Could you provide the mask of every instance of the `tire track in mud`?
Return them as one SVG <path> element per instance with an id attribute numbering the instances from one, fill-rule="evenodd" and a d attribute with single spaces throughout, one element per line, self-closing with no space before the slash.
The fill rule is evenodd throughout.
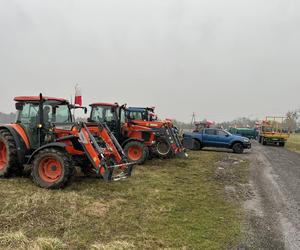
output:
<path id="1" fill-rule="evenodd" d="M 300 187 L 300 155 L 289 151 L 283 148 L 268 146 L 262 146 L 254 141 L 252 151 L 247 156 L 251 163 L 250 183 L 252 187 L 254 195 L 253 199 L 246 201 L 244 206 L 248 213 L 250 230 L 247 236 L 246 248 L 257 249 L 300 249 L 300 195 L 298 191 Z"/>

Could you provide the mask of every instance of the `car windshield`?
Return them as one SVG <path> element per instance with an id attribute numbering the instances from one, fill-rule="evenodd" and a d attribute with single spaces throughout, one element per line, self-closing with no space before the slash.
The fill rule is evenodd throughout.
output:
<path id="1" fill-rule="evenodd" d="M 233 136 L 232 135 L 229 131 L 225 130 L 223 131 L 228 134 L 229 136 Z"/>

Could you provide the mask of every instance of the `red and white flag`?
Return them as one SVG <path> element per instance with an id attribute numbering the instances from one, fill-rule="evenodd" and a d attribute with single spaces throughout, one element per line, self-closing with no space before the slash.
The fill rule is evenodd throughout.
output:
<path id="1" fill-rule="evenodd" d="M 82 96 L 81 91 L 78 85 L 76 85 L 75 88 L 75 103 L 73 104 L 77 105 L 82 106 Z"/>

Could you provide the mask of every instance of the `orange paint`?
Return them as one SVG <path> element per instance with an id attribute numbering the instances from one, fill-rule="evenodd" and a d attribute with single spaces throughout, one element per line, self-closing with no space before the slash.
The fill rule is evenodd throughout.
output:
<path id="1" fill-rule="evenodd" d="M 30 149 L 30 143 L 27 135 L 25 131 L 22 127 L 21 125 L 17 124 L 12 124 L 8 125 L 10 126 L 16 130 L 16 131 L 21 137 L 25 143 L 27 149 Z"/>

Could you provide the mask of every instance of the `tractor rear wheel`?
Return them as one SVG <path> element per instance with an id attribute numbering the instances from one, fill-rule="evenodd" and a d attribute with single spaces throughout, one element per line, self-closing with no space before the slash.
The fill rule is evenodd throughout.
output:
<path id="1" fill-rule="evenodd" d="M 36 156 L 34 160 L 31 175 L 33 180 L 35 184 L 43 188 L 52 189 L 56 189 L 63 188 L 68 185 L 74 175 L 75 171 L 73 165 L 72 167 L 72 162 L 69 155 L 63 151 L 52 148 L 47 148 L 40 151 Z"/>
<path id="2" fill-rule="evenodd" d="M 244 149 L 242 144 L 240 143 L 235 143 L 232 148 L 234 152 L 234 153 L 241 154 L 244 152 Z"/>
<path id="3" fill-rule="evenodd" d="M 18 164 L 17 149 L 17 147 L 14 139 L 10 132 L 7 130 L 0 130 L 0 177 L 8 177 L 14 175 L 18 175 L 22 173 L 23 167 Z"/>
<path id="4" fill-rule="evenodd" d="M 134 162 L 138 164 L 143 164 L 147 159 L 149 155 L 149 149 L 142 143 L 138 141 L 131 141 L 126 144 L 124 148 L 124 151 L 129 161 L 130 162 Z"/>

